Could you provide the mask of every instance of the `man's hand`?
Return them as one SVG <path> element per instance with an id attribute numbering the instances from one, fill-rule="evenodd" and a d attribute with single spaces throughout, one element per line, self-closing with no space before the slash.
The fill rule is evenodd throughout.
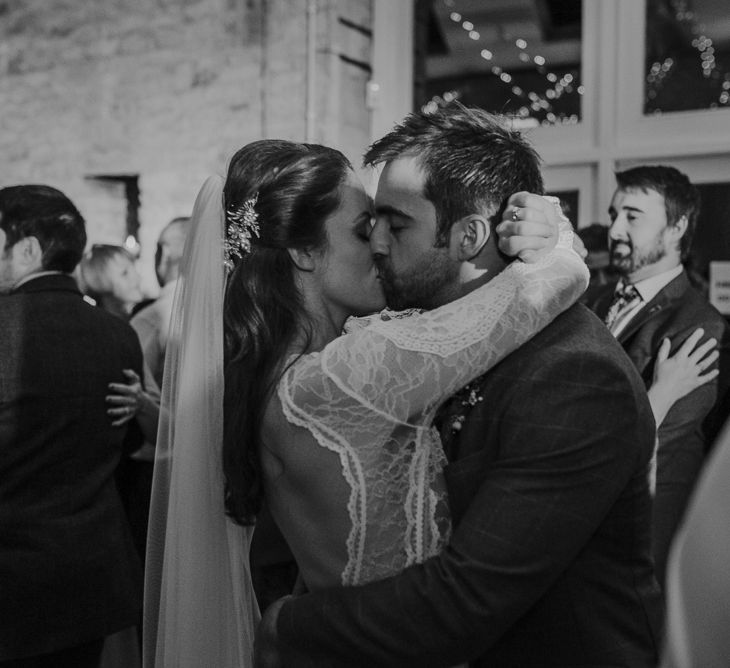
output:
<path id="1" fill-rule="evenodd" d="M 502 221 L 496 229 L 499 236 L 498 247 L 504 253 L 527 262 L 535 261 L 541 252 L 551 250 L 557 244 L 561 217 L 559 210 L 554 203 L 542 196 L 522 191 L 514 194 L 510 197 L 503 214 Z"/>
<path id="2" fill-rule="evenodd" d="M 277 600 L 267 608 L 257 629 L 254 650 L 254 668 L 283 668 L 284 665 L 277 644 L 277 624 L 279 612 L 286 601 L 293 596 L 286 596 Z"/>

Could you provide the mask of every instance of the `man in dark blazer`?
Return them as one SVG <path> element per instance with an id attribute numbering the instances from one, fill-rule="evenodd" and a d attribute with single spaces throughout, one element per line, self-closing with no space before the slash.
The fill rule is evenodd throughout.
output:
<path id="1" fill-rule="evenodd" d="M 647 387 L 652 384 L 657 353 L 664 339 L 670 339 L 673 352 L 698 328 L 705 330 L 701 342 L 714 338 L 720 345 L 722 372 L 727 365 L 728 329 L 725 320 L 691 285 L 682 263 L 688 258 L 700 205 L 699 193 L 684 174 L 669 166 L 639 166 L 616 174 L 617 184 L 609 209 L 611 224 L 608 232 L 611 264 L 621 279 L 586 293 L 586 304 L 607 324 L 640 373 Z M 720 394 L 724 393 L 728 381 L 725 372 L 698 387 L 669 407 L 665 417 L 657 416 L 656 492 L 653 513 L 653 550 L 659 582 L 663 585 L 669 548 L 704 460 L 705 455 L 723 418 L 711 414 Z M 638 294 L 633 303 L 609 313 L 616 293 L 627 285 L 633 286 Z"/>
<path id="2" fill-rule="evenodd" d="M 440 555 L 385 580 L 358 587 L 325 590 L 278 601 L 266 613 L 258 633 L 258 666 L 452 666 L 471 659 L 476 666 L 515 667 L 559 666 L 647 668 L 656 664 L 661 601 L 651 562 L 649 473 L 655 426 L 640 376 L 603 324 L 582 305 L 574 305 L 518 350 L 456 396 L 441 411 L 440 426 L 451 462 L 445 471 L 454 526 L 450 543 Z M 391 305 L 436 307 L 491 279 L 507 265 L 498 248 L 490 221 L 498 221 L 508 195 L 518 190 L 542 191 L 537 156 L 518 134 L 504 129 L 485 112 L 455 108 L 428 115 L 416 113 L 370 148 L 365 162 L 384 164 L 375 200 L 377 220 L 370 239 Z M 528 234 L 537 208 L 548 218 L 557 214 L 543 198 L 522 193 L 510 198 L 506 216 Z M 488 236 L 475 255 L 461 253 L 483 229 Z"/>
<path id="3" fill-rule="evenodd" d="M 136 624 L 141 606 L 141 570 L 114 481 L 114 472 L 120 456 L 124 428 L 113 426 L 105 401 L 110 381 L 124 383 L 123 368 L 142 373 L 141 349 L 134 331 L 124 322 L 84 302 L 71 273 L 80 260 L 86 241 L 84 222 L 76 207 L 60 192 L 48 186 L 25 186 L 0 188 L 0 666 L 66 667 L 81 668 L 97 666 L 104 637 Z"/>

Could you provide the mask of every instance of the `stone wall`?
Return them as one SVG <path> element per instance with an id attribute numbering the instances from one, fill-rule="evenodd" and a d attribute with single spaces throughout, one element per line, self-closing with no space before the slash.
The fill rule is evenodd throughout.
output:
<path id="1" fill-rule="evenodd" d="M 341 148 L 356 162 L 368 141 L 369 113 L 365 105 L 365 84 L 369 78 L 372 11 L 371 0 L 131 0 L 0 0 L 0 181 L 2 185 L 29 182 L 46 183 L 64 190 L 77 204 L 88 221 L 90 242 L 123 242 L 126 234 L 124 187 L 112 179 L 136 177 L 140 193 L 139 218 L 140 264 L 147 292 L 155 293 L 152 259 L 158 233 L 170 218 L 188 213 L 200 184 L 209 172 L 224 173 L 228 157 L 246 142 L 268 136 L 323 142 Z M 307 39 L 309 26 L 317 27 L 314 41 Z"/>

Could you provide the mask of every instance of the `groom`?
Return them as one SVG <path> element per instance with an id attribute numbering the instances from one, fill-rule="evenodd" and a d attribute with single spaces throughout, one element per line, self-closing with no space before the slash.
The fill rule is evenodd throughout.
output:
<path id="1" fill-rule="evenodd" d="M 478 666 L 605 666 L 646 667 L 656 665 L 661 603 L 650 554 L 649 466 L 654 442 L 654 423 L 642 383 L 630 361 L 600 321 L 581 305 L 575 305 L 505 360 L 453 398 L 440 412 L 441 435 L 451 462 L 445 471 L 453 521 L 451 543 L 440 555 L 388 579 L 358 587 L 331 589 L 278 601 L 265 613 L 257 643 L 259 666 L 448 666 L 469 660 Z M 391 308 L 433 308 L 458 297 L 497 275 L 509 261 L 498 249 L 494 232 L 476 258 L 459 260 L 470 225 L 452 225 L 453 221 L 499 221 L 509 193 L 542 188 L 538 157 L 523 139 L 483 111 L 452 107 L 430 115 L 415 113 L 371 147 L 365 157 L 366 164 L 383 166 L 375 200 L 377 220 L 370 240 Z M 504 218 L 524 225 L 525 204 L 536 205 L 524 192 L 511 199 Z"/>

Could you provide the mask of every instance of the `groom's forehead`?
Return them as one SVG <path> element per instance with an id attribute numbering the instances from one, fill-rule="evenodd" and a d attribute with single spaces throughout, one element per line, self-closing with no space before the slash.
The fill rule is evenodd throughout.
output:
<path id="1" fill-rule="evenodd" d="M 420 207 L 426 201 L 422 189 L 411 188 L 396 184 L 385 183 L 376 193 L 374 200 L 375 210 L 390 209 L 401 209 L 405 210 L 412 207 Z"/>
<path id="2" fill-rule="evenodd" d="M 420 190 L 402 189 L 396 188 L 390 189 L 386 188 L 376 194 L 374 205 L 376 216 L 388 218 L 392 222 L 397 220 L 404 224 L 412 225 L 429 224 L 435 219 L 435 210 L 432 203 L 426 198 Z"/>
<path id="3" fill-rule="evenodd" d="M 404 156 L 390 161 L 382 169 L 379 180 L 378 185 L 386 185 L 392 188 L 396 187 L 405 190 L 422 191 L 426 178 L 426 174 L 415 156 Z"/>
<path id="4" fill-rule="evenodd" d="M 424 189 L 425 183 L 425 175 L 415 160 L 407 157 L 397 159 L 388 163 L 381 172 L 375 197 L 375 206 L 384 205 L 397 206 L 399 202 L 403 206 L 407 203 L 415 204 L 425 199 Z"/>

